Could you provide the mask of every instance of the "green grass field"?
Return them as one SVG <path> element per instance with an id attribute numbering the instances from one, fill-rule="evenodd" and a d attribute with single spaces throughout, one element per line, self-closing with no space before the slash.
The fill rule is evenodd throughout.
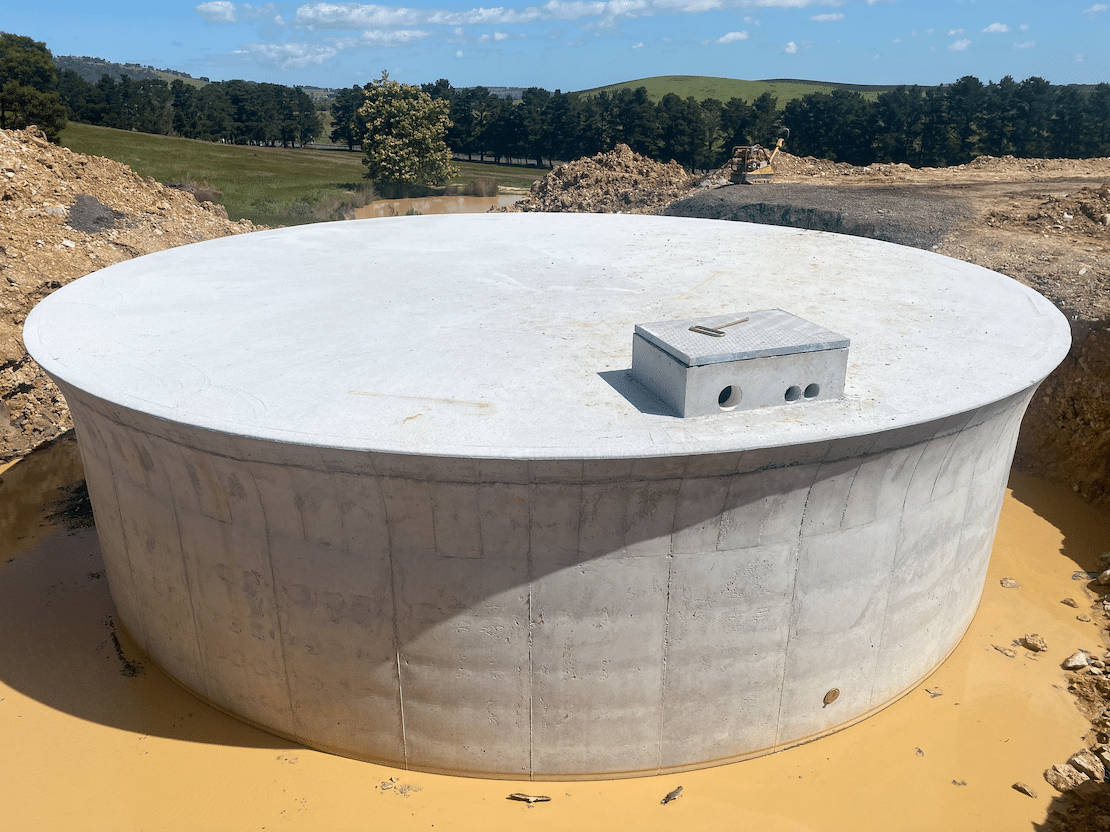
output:
<path id="1" fill-rule="evenodd" d="M 272 226 L 297 224 L 332 218 L 343 202 L 358 200 L 360 205 L 371 200 L 365 191 L 361 153 L 338 150 L 289 149 L 228 145 L 112 129 L 70 122 L 61 135 L 61 144 L 79 153 L 106 157 L 129 165 L 136 173 L 167 184 L 188 179 L 207 184 L 223 194 L 215 200 L 224 205 L 231 219 L 247 218 L 256 223 Z M 529 168 L 463 163 L 459 163 L 460 174 L 451 184 L 459 185 L 479 179 L 492 179 L 501 187 L 528 187 L 546 171 Z"/>
<path id="2" fill-rule="evenodd" d="M 651 100 L 657 101 L 670 92 L 684 98 L 691 96 L 700 101 L 711 97 L 724 102 L 734 97 L 751 102 L 765 92 L 769 92 L 778 99 L 779 109 L 787 102 L 813 92 L 829 93 L 838 88 L 859 91 L 866 97 L 873 100 L 882 92 L 895 86 L 870 86 L 795 80 L 780 80 L 750 81 L 717 77 L 676 75 L 639 79 L 582 91 L 581 94 L 594 94 L 604 91 L 611 92 L 618 89 L 645 87 Z"/>

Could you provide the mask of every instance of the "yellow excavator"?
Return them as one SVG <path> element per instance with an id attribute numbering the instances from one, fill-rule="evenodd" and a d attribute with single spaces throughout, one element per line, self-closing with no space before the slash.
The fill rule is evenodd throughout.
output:
<path id="1" fill-rule="evenodd" d="M 732 184 L 749 184 L 773 181 L 774 173 L 773 161 L 789 135 L 789 128 L 783 128 L 785 135 L 779 137 L 774 147 L 769 149 L 757 144 L 734 147 L 728 163 L 729 179 Z"/>

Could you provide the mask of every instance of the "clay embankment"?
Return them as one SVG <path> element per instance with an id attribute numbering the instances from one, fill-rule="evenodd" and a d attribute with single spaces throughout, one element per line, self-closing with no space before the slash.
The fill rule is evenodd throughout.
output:
<path id="1" fill-rule="evenodd" d="M 230 222 L 222 206 L 197 202 L 192 195 L 141 177 L 125 165 L 102 158 L 86 156 L 51 144 L 34 128 L 26 131 L 0 131 L 0 464 L 23 456 L 72 428 L 69 413 L 61 394 L 23 349 L 22 324 L 37 301 L 74 279 L 114 263 L 183 244 L 251 231 L 255 228 L 249 221 Z"/>

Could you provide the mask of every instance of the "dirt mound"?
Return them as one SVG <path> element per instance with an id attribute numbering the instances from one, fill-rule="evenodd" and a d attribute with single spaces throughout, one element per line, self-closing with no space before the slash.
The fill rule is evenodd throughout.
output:
<path id="1" fill-rule="evenodd" d="M 799 157 L 781 151 L 774 159 L 775 174 L 790 177 L 825 177 L 829 176 L 880 177 L 901 179 L 912 178 L 915 172 L 910 166 L 902 163 L 876 164 L 864 167 L 812 157 Z"/>
<path id="2" fill-rule="evenodd" d="M 989 211 L 986 220 L 988 225 L 999 228 L 1021 228 L 1032 231 L 1038 231 L 1046 236 L 1059 234 L 1087 237 L 1102 241 L 1110 242 L 1110 182 L 1097 189 L 1086 187 L 1075 193 L 1062 197 L 1047 196 L 1034 210 L 1016 210 L 998 209 Z"/>
<path id="3" fill-rule="evenodd" d="M 698 180 L 690 175 L 676 162 L 661 164 L 635 153 L 626 145 L 620 144 L 612 151 L 561 165 L 533 184 L 530 195 L 512 206 L 501 210 L 512 212 L 561 212 L 655 214 L 696 186 Z"/>
<path id="4" fill-rule="evenodd" d="M 222 206 L 197 202 L 191 195 L 140 177 L 125 165 L 102 158 L 82 155 L 50 144 L 39 130 L 33 128 L 23 131 L 0 131 L 0 274 L 0 463 L 21 456 L 69 429 L 72 424 L 62 395 L 23 350 L 22 325 L 31 308 L 50 292 L 87 273 L 133 257 L 192 242 L 255 230 L 249 221 L 230 222 Z"/>

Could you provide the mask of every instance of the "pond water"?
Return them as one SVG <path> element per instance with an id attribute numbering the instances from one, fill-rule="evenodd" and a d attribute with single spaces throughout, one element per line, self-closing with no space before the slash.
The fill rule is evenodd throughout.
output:
<path id="1" fill-rule="evenodd" d="M 0 781 L 5 829 L 174 830 L 271 828 L 298 829 L 380 829 L 589 830 L 759 829 L 764 832 L 917 829 L 1028 829 L 1044 820 L 1056 792 L 1041 779 L 1044 769 L 1079 750 L 1088 725 L 1074 706 L 1058 662 L 1077 648 L 1101 651 L 1097 628 L 1076 618 L 1093 600 L 1075 571 L 1096 569 L 1098 551 L 1105 546 L 1106 518 L 1065 489 L 1015 474 L 1010 480 L 980 610 L 961 644 L 925 684 L 874 717 L 819 741 L 749 761 L 681 774 L 599 782 L 523 783 L 417 773 L 336 757 L 277 738 L 223 714 L 173 684 L 118 626 L 94 530 L 75 530 L 57 520 L 55 504 L 82 474 L 74 440 L 69 436 L 0 473 L 0 737 L 4 737 Z M 1039 657 L 1020 648 L 1012 659 L 995 650 L 1032 631 L 1043 635 L 1051 650 Z M 506 799 L 515 792 L 552 798 L 534 806 Z M 1033 800 L 1010 788 L 1016 780 L 1029 784 L 1041 795 Z M 681 798 L 661 806 L 662 797 L 682 785 Z M 1015 578 L 1021 588 L 1001 588 L 1002 577 Z M 1078 600 L 1078 610 L 1059 603 L 1066 596 Z"/>
<path id="2" fill-rule="evenodd" d="M 505 207 L 513 204 L 523 197 L 519 194 L 502 194 L 492 197 L 460 196 L 451 196 L 378 200 L 355 211 L 355 218 L 360 219 L 399 216 L 407 215 L 411 212 L 422 215 L 437 214 L 483 213 L 496 206 Z"/>

